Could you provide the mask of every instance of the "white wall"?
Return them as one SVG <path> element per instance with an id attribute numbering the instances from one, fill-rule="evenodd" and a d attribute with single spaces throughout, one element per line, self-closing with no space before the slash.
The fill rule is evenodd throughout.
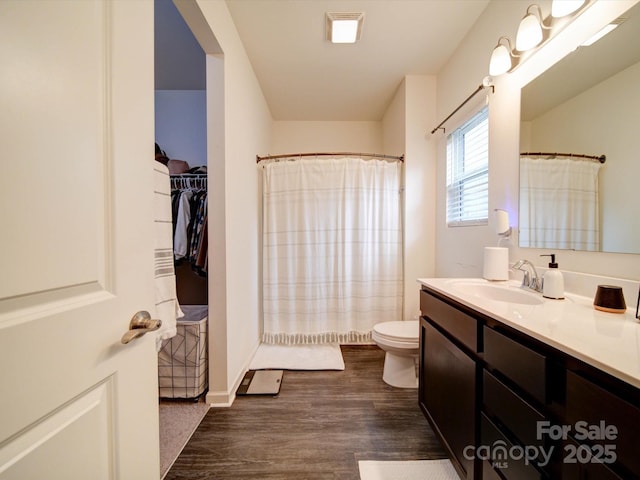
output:
<path id="1" fill-rule="evenodd" d="M 390 155 L 397 155 L 401 153 L 405 153 L 406 144 L 405 143 L 406 119 L 406 83 L 403 79 L 386 110 L 382 120 L 382 153 Z"/>
<path id="2" fill-rule="evenodd" d="M 620 14 L 613 11 L 625 2 L 610 2 L 601 0 L 592 6 L 555 38 L 533 55 L 514 72 L 496 78 L 496 93 L 491 96 L 489 117 L 490 141 L 489 208 L 506 208 L 510 211 L 513 226 L 517 227 L 520 88 L 571 49 L 581 40 L 588 36 L 587 31 L 596 31 L 595 23 L 601 25 Z M 515 2 L 492 1 L 438 77 L 437 109 L 439 118 L 443 118 L 474 90 L 487 73 L 490 54 L 501 34 L 514 38 L 517 27 L 529 2 Z M 480 276 L 482 271 L 482 252 L 484 246 L 495 245 L 493 218 L 487 227 L 447 228 L 444 221 L 444 183 L 445 161 L 444 136 L 438 139 L 438 159 L 436 271 L 438 276 Z M 640 270 L 640 256 L 619 254 L 558 251 L 558 257 L 561 269 L 637 280 Z M 523 249 L 513 246 L 510 250 L 510 261 L 526 257 L 538 266 L 546 265 L 538 255 L 548 252 L 535 249 Z M 633 2 L 626 2 L 629 7 Z"/>
<path id="3" fill-rule="evenodd" d="M 155 90 L 155 140 L 171 159 L 185 160 L 191 167 L 207 164 L 207 133 L 206 110 L 206 90 Z"/>
<path id="4" fill-rule="evenodd" d="M 500 35 L 507 35 L 514 39 L 518 23 L 527 7 L 523 2 L 491 2 L 438 77 L 437 86 L 437 123 L 444 119 L 471 93 L 480 85 L 487 74 L 490 54 Z M 482 275 L 483 246 L 495 245 L 496 240 L 491 223 L 487 226 L 447 227 L 445 214 L 446 200 L 446 135 L 439 131 L 431 136 L 437 143 L 437 188 L 436 237 L 436 275 L 446 277 L 478 277 Z M 508 207 L 513 217 L 517 211 L 517 200 L 513 198 L 512 189 L 518 178 L 517 158 L 509 159 L 510 148 L 508 143 L 514 132 L 509 130 L 509 121 L 495 114 L 500 99 L 497 93 L 505 93 L 506 88 L 496 85 L 496 94 L 491 96 L 489 120 L 490 150 L 489 209 Z M 447 130 L 461 120 L 462 113 L 444 125 Z M 518 106 L 513 104 L 512 108 L 519 112 Z M 509 118 L 513 119 L 513 112 Z"/>
<path id="5" fill-rule="evenodd" d="M 262 152 L 263 155 L 270 154 L 306 153 L 317 152 L 344 152 L 367 153 L 380 153 L 382 148 L 382 131 L 380 122 L 364 121 L 275 121 L 273 125 L 273 134 L 270 152 Z"/>
<path id="6" fill-rule="evenodd" d="M 387 109 L 383 118 L 383 137 L 384 153 L 396 155 L 401 152 L 405 154 L 404 173 L 404 200 L 403 204 L 404 230 L 404 319 L 419 318 L 419 286 L 416 279 L 433 276 L 435 272 L 434 258 L 435 250 L 435 187 L 436 145 L 425 133 L 432 128 L 435 120 L 436 79 L 432 76 L 422 76 L 412 75 L 405 78 Z"/>

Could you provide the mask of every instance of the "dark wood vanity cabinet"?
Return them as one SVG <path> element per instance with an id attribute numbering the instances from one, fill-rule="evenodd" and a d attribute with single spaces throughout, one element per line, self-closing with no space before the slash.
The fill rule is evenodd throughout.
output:
<path id="1" fill-rule="evenodd" d="M 590 372 L 580 372 L 568 371 L 567 376 L 566 413 L 566 423 L 574 427 L 564 448 L 564 456 L 572 461 L 564 463 L 564 472 L 581 472 L 581 476 L 566 478 L 595 479 L 607 479 L 640 478 L 640 395 L 637 390 L 626 388 L 617 392 L 617 386 L 614 382 L 610 388 L 603 387 L 602 382 L 596 383 L 596 379 L 588 378 Z"/>
<path id="2" fill-rule="evenodd" d="M 419 394 L 421 408 L 444 443 L 460 475 L 466 479 L 473 479 L 474 462 L 472 457 L 465 458 L 465 447 L 475 443 L 476 403 L 476 362 L 472 359 L 427 321 L 423 319 L 421 323 L 421 334 L 422 354 L 420 358 L 421 380 Z"/>
<path id="3" fill-rule="evenodd" d="M 421 292 L 419 405 L 443 443 L 460 477 L 464 479 L 518 480 L 537 479 L 599 480 L 640 479 L 640 390 L 496 320 L 425 287 Z"/>
<path id="4" fill-rule="evenodd" d="M 483 355 L 484 361 L 482 383 L 482 401 L 481 405 L 482 417 L 480 445 L 487 446 L 492 455 L 487 459 L 481 456 L 481 460 L 484 464 L 483 471 L 493 470 L 498 477 L 510 480 L 539 480 L 553 477 L 553 464 L 548 456 L 556 449 L 540 434 L 537 427 L 545 422 L 552 424 L 548 410 L 554 388 L 550 385 L 551 371 L 550 360 L 547 355 L 490 326 L 483 326 Z M 507 453 L 501 458 L 500 445 L 506 445 Z"/>
<path id="5" fill-rule="evenodd" d="M 422 317 L 420 323 L 420 363 L 419 402 L 422 410 L 432 426 L 443 442 L 456 469 L 461 478 L 471 480 L 475 478 L 475 464 L 473 456 L 468 454 L 466 448 L 476 444 L 478 375 L 479 369 L 474 353 L 477 349 L 477 321 L 443 301 L 422 291 L 421 296 Z"/>

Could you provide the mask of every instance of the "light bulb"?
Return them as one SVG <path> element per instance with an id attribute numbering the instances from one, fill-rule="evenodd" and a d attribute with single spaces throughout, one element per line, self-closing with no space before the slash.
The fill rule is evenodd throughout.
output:
<path id="1" fill-rule="evenodd" d="M 357 39 L 358 25 L 358 20 L 334 20 L 332 24 L 332 35 L 331 39 L 332 43 L 355 43 Z"/>
<path id="2" fill-rule="evenodd" d="M 516 49 L 520 51 L 526 51 L 539 45 L 543 38 L 542 29 L 538 17 L 533 14 L 527 14 L 521 21 L 517 32 L 516 41 Z"/>
<path id="3" fill-rule="evenodd" d="M 489 70 L 489 74 L 493 76 L 501 75 L 507 72 L 511 69 L 512 65 L 512 61 L 510 52 L 508 48 L 504 45 L 498 44 L 494 49 L 491 56 Z"/>

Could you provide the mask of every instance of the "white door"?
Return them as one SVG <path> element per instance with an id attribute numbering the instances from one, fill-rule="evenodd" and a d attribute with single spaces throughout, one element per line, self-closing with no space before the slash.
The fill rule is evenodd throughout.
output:
<path id="1" fill-rule="evenodd" d="M 106 0 L 0 0 L 0 478 L 26 480 L 155 479 L 159 478 L 158 441 L 157 362 L 153 333 L 125 345 L 120 342 L 135 311 L 153 309 L 153 212 L 152 208 L 153 80 L 153 1 Z"/>

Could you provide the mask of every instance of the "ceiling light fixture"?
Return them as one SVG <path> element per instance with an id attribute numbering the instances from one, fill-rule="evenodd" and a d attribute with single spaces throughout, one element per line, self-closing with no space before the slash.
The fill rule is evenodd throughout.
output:
<path id="1" fill-rule="evenodd" d="M 560 18 L 570 14 L 578 10 L 585 2 L 585 0 L 553 0 L 551 13 L 552 17 L 556 18 Z"/>
<path id="2" fill-rule="evenodd" d="M 542 13 L 540 8 L 537 4 L 533 4 L 528 7 L 525 15 L 519 25 L 516 37 L 516 49 L 522 52 L 529 50 L 539 45 L 543 39 L 543 29 L 549 31 L 550 27 L 545 26 L 542 17 Z"/>
<path id="3" fill-rule="evenodd" d="M 326 39 L 334 43 L 354 43 L 361 38 L 364 13 L 360 12 L 326 12 Z"/>

